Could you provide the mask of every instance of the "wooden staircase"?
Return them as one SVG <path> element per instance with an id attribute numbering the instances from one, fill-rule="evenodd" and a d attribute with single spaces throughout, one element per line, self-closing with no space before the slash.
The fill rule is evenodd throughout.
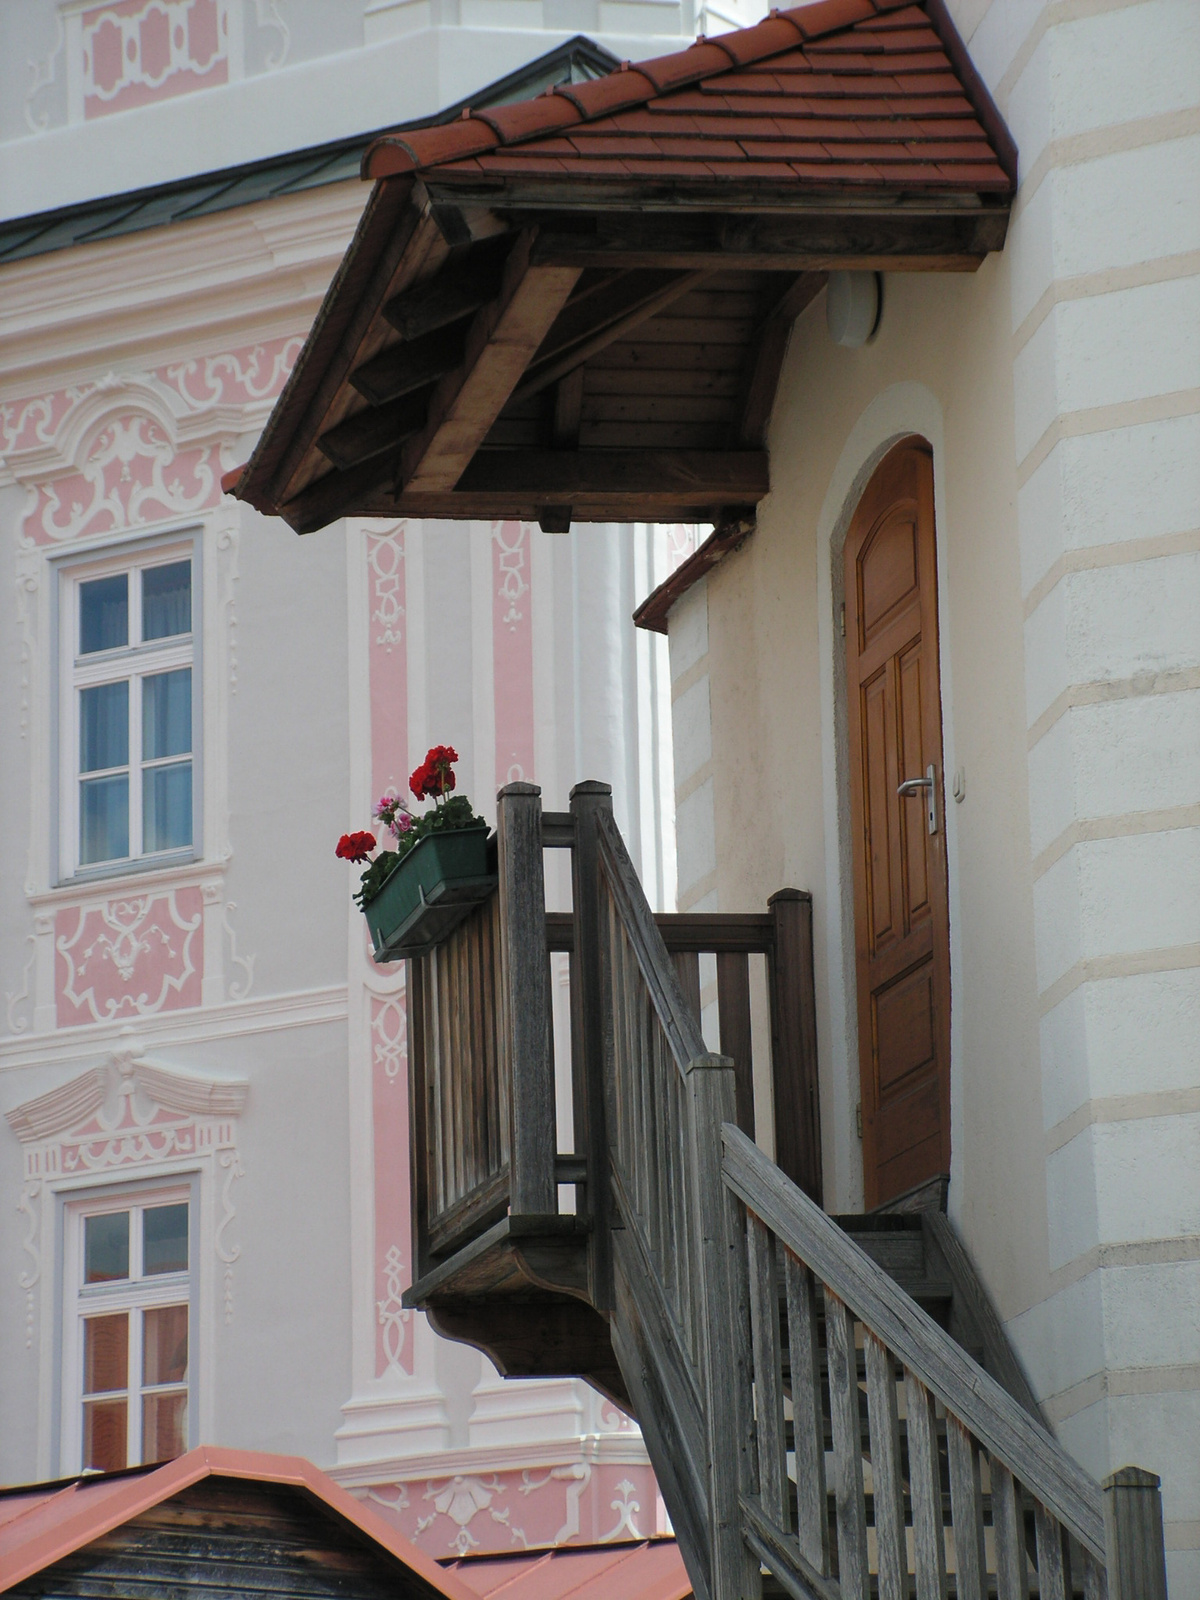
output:
<path id="1" fill-rule="evenodd" d="M 941 1212 L 832 1218 L 821 1211 L 808 899 L 787 892 L 760 918 L 654 918 L 598 783 L 577 786 L 569 813 L 543 816 L 535 787 L 516 783 L 499 794 L 498 893 L 433 953 L 411 962 L 409 1043 L 416 1281 L 405 1297 L 447 1335 L 479 1346 L 509 1375 L 582 1375 L 637 1417 L 699 1600 L 756 1600 L 766 1592 L 813 1600 L 1102 1600 L 1166 1600 L 1158 1479 L 1131 1467 L 1096 1485 L 1050 1434 L 964 1250 Z M 751 1139 L 749 959 L 754 953 L 767 961 L 779 1165 Z M 550 954 L 569 953 L 572 1151 L 558 1151 Z M 543 849 L 570 848 L 574 907 L 569 919 L 545 914 Z M 716 954 L 723 1056 L 708 1052 L 700 1029 L 699 953 Z"/>

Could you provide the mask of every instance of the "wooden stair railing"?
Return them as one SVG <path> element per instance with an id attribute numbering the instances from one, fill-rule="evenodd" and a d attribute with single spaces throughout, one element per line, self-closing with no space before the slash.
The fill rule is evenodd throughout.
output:
<path id="1" fill-rule="evenodd" d="M 431 955 L 410 965 L 410 1081 L 417 1280 L 404 1297 L 450 1336 L 481 1346 L 509 1374 L 580 1373 L 637 1415 L 699 1600 L 760 1600 L 766 1586 L 806 1600 L 1163 1600 L 1167 1598 L 1158 1479 L 1129 1467 L 1097 1486 L 1058 1445 L 996 1350 L 987 1359 L 1025 1404 L 1005 1390 L 749 1137 L 746 956 L 758 950 L 773 964 L 772 1051 L 815 1096 L 815 1042 L 811 1035 L 811 927 L 808 898 L 785 893 L 764 917 L 655 917 L 614 823 L 607 785 L 578 784 L 568 813 L 542 815 L 536 787 L 517 783 L 500 792 L 499 891 Z M 574 1152 L 557 1153 L 549 955 L 569 949 Z M 708 1053 L 700 1027 L 697 950 L 734 958 L 718 971 L 721 1041 L 736 1040 L 737 1058 Z M 545 915 L 542 849 L 572 848 L 571 917 Z M 797 1145 L 791 1159 L 806 1187 L 820 1188 L 816 1154 Z M 559 1213 L 557 1186 L 575 1183 L 579 1215 Z M 948 1264 L 957 1246 L 947 1225 L 932 1238 Z M 988 1307 L 974 1317 L 988 1343 Z"/>
<path id="2" fill-rule="evenodd" d="M 610 813 L 596 815 L 600 876 L 598 915 L 613 1197 L 614 1351 L 625 1375 L 700 1600 L 758 1600 L 764 1570 L 800 1600 L 1031 1600 L 1165 1600 L 1165 1559 L 1154 1475 L 1129 1468 L 1096 1485 L 1036 1418 L 993 1379 L 736 1126 L 734 1071 L 729 1058 L 709 1054 Z"/>

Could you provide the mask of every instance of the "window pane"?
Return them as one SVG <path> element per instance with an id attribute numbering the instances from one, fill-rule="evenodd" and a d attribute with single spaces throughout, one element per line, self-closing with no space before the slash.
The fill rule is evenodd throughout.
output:
<path id="1" fill-rule="evenodd" d="M 143 679 L 142 756 L 145 761 L 189 753 L 191 749 L 191 668 L 183 668 L 174 671 L 148 676 Z"/>
<path id="2" fill-rule="evenodd" d="M 188 1265 L 188 1204 L 184 1203 L 148 1208 L 143 1215 L 143 1274 L 148 1275 L 186 1270 Z M 164 1378 L 146 1381 L 169 1381 Z"/>
<path id="3" fill-rule="evenodd" d="M 128 1311 L 101 1316 L 86 1318 L 84 1322 L 84 1394 L 93 1394 L 123 1390 L 128 1387 Z"/>
<path id="4" fill-rule="evenodd" d="M 188 1306 L 184 1304 L 151 1309 L 144 1312 L 143 1331 L 143 1384 L 147 1386 L 186 1382 L 188 1361 Z"/>
<path id="5" fill-rule="evenodd" d="M 191 562 L 185 561 L 148 569 L 143 572 L 142 631 L 143 641 L 191 632 Z"/>
<path id="6" fill-rule="evenodd" d="M 83 1468 L 105 1471 L 123 1470 L 127 1463 L 127 1401 L 121 1400 L 85 1404 L 83 1408 Z"/>
<path id="7" fill-rule="evenodd" d="M 84 1218 L 84 1281 L 89 1284 L 127 1278 L 129 1274 L 130 1215 L 127 1210 L 88 1216 Z"/>
<path id="8" fill-rule="evenodd" d="M 187 847 L 192 841 L 192 769 L 190 761 L 163 767 L 143 769 L 143 809 L 144 853 Z"/>
<path id="9" fill-rule="evenodd" d="M 128 574 L 120 574 L 83 583 L 80 587 L 80 655 L 125 646 L 128 642 Z"/>
<path id="10" fill-rule="evenodd" d="M 126 680 L 83 689 L 80 693 L 80 770 L 86 772 L 125 766 L 128 760 L 129 726 L 129 684 Z"/>
<path id="11" fill-rule="evenodd" d="M 186 1448 L 187 1406 L 187 1392 L 147 1395 L 143 1397 L 143 1418 L 142 1461 L 146 1464 L 170 1460 L 184 1453 Z"/>
<path id="12" fill-rule="evenodd" d="M 129 853 L 128 806 L 128 775 L 122 775 L 85 781 L 80 786 L 80 862 L 84 865 L 126 857 Z"/>

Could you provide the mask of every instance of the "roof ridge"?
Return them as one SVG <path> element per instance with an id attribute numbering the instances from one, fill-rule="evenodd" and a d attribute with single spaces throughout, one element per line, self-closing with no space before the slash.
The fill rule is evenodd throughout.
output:
<path id="1" fill-rule="evenodd" d="M 684 50 L 635 64 L 626 61 L 605 75 L 580 84 L 556 84 L 533 99 L 476 111 L 466 105 L 458 122 L 409 131 L 408 135 L 384 134 L 365 150 L 360 171 L 364 180 L 383 178 L 469 158 L 503 146 L 513 146 L 649 103 L 663 94 L 781 55 L 801 45 L 847 31 L 880 15 L 914 5 L 928 13 L 929 0 L 812 0 L 807 4 L 786 9 L 773 8 L 762 22 L 710 38 L 700 36 Z"/>

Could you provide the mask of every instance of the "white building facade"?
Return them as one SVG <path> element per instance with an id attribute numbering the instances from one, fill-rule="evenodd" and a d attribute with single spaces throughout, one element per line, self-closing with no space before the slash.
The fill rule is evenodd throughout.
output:
<path id="1" fill-rule="evenodd" d="M 878 333 L 859 350 L 834 346 L 822 295 L 796 323 L 771 425 L 772 487 L 753 537 L 673 606 L 671 628 L 680 909 L 749 910 L 781 882 L 813 890 L 827 1210 L 860 1210 L 863 1194 L 846 710 L 842 548 L 859 495 L 888 448 L 911 434 L 927 441 L 933 458 L 952 988 L 950 1213 L 989 1286 L 1051 1426 L 1096 1478 L 1133 1460 L 1161 1473 L 1171 1595 L 1200 1595 L 1200 394 L 1200 9 L 1187 0 L 950 0 L 949 10 L 1020 151 L 1020 182 L 1005 248 L 969 277 L 885 274 Z"/>

